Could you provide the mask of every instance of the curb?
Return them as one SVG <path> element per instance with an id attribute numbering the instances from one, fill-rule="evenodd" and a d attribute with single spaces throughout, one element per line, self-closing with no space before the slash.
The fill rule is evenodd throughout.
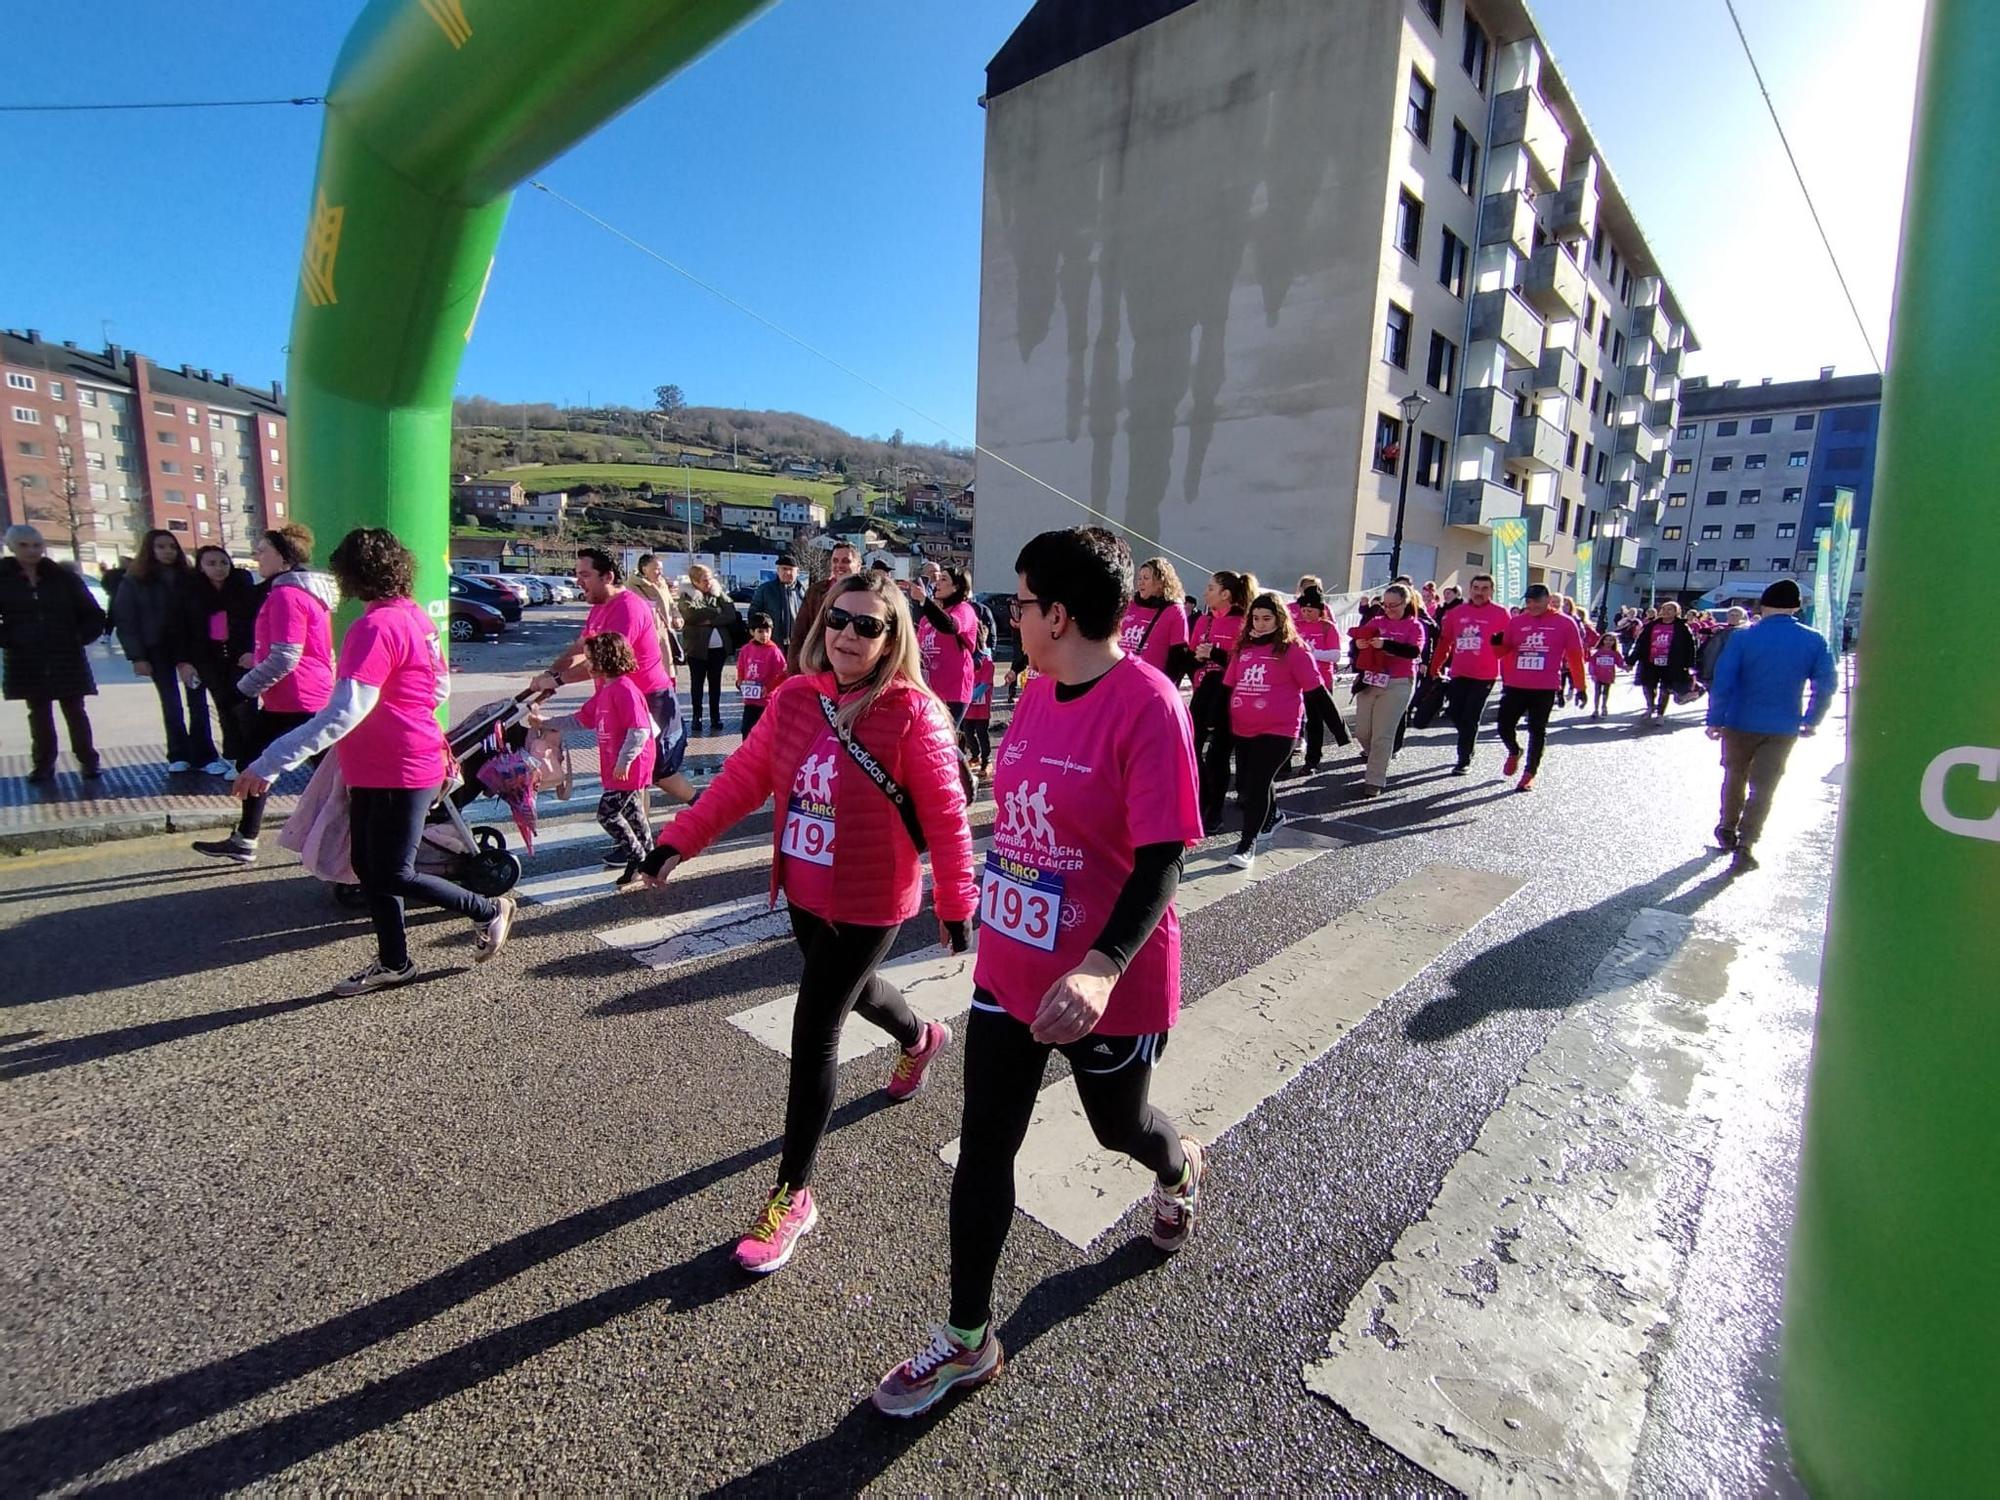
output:
<path id="1" fill-rule="evenodd" d="M 44 828 L 0 833 L 0 856 L 21 856 L 38 852 L 155 836 L 233 828 L 239 817 L 235 811 L 209 811 L 140 813 Z M 284 823 L 286 814 L 273 809 L 266 814 L 265 828 L 271 828 Z"/>

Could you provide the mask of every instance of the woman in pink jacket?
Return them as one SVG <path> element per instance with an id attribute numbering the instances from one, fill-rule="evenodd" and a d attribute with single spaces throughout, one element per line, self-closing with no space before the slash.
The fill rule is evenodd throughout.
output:
<path id="1" fill-rule="evenodd" d="M 942 939 L 953 952 L 965 952 L 977 897 L 954 726 L 925 681 L 909 607 L 887 576 L 870 570 L 838 584 L 800 655 L 801 673 L 779 686 L 754 734 L 729 756 L 713 786 L 663 830 L 646 866 L 655 886 L 775 794 L 772 901 L 782 888 L 804 961 L 793 1027 L 791 1075 L 778 1182 L 757 1222 L 735 1249 L 740 1266 L 759 1275 L 780 1269 L 819 1218 L 810 1178 L 834 1100 L 840 1032 L 849 1010 L 857 1010 L 903 1046 L 887 1087 L 891 1099 L 906 1099 L 921 1087 L 926 1069 L 952 1037 L 948 1026 L 918 1020 L 900 993 L 875 973 L 905 923 L 920 909 L 923 877 L 918 856 L 928 847 Z"/>

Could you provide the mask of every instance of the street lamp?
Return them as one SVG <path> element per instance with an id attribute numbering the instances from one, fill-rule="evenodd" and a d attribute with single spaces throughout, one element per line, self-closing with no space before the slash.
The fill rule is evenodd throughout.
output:
<path id="1" fill-rule="evenodd" d="M 1429 400 L 1419 392 L 1412 392 L 1398 403 L 1403 424 L 1400 487 L 1394 523 L 1388 573 L 1390 583 L 1399 575 L 1410 474 L 1416 443 L 1415 425 Z"/>

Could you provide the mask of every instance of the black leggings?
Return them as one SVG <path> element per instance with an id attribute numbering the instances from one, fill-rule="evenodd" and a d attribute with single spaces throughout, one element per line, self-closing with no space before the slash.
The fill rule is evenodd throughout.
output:
<path id="1" fill-rule="evenodd" d="M 378 960 L 384 968 L 401 969 L 409 962 L 404 921 L 405 899 L 421 899 L 480 923 L 489 922 L 498 912 L 498 903 L 436 876 L 417 872 L 416 857 L 429 809 L 438 796 L 439 788 L 348 788 L 352 866 L 366 897 L 378 944 Z"/>
<path id="2" fill-rule="evenodd" d="M 961 725 L 961 745 L 969 757 L 976 758 L 978 764 L 983 767 L 990 765 L 992 749 L 989 719 L 968 719 Z"/>
<path id="3" fill-rule="evenodd" d="M 1472 759 L 1481 716 L 1494 684 L 1492 680 L 1464 677 L 1452 677 L 1445 686 L 1447 713 L 1456 731 L 1456 755 L 1458 765 L 1469 765 Z"/>
<path id="4" fill-rule="evenodd" d="M 1296 742 L 1295 738 L 1279 735 L 1238 736 L 1234 739 L 1237 798 L 1243 821 L 1237 852 L 1248 853 L 1273 815 L 1275 804 L 1274 786 L 1278 773 L 1288 761 Z"/>
<path id="5" fill-rule="evenodd" d="M 951 1325 L 968 1330 L 990 1321 L 992 1286 L 1015 1207 L 1015 1162 L 1030 1125 L 1051 1047 L 1034 1040 L 1027 1025 L 1002 1011 L 985 991 L 975 991 L 965 1045 L 965 1095 L 960 1150 L 950 1197 Z M 1187 1162 L 1175 1125 L 1148 1102 L 1152 1067 L 1166 1044 L 1165 1032 L 1146 1037 L 1108 1038 L 1089 1036 L 1060 1048 L 1069 1060 L 1082 1107 L 1101 1146 L 1134 1157 L 1166 1183 L 1178 1183 Z M 1103 1040 L 1117 1047 L 1117 1057 L 1109 1062 L 1091 1052 Z"/>
<path id="6" fill-rule="evenodd" d="M 314 715 L 303 712 L 270 711 L 244 703 L 242 717 L 244 729 L 243 757 L 237 763 L 238 772 L 247 769 L 251 762 L 279 738 L 309 721 Z M 238 837 L 254 842 L 260 835 L 262 822 L 269 796 L 269 792 L 244 799 L 242 811 L 236 831 Z"/>
<path id="7" fill-rule="evenodd" d="M 923 1040 L 924 1028 L 898 990 L 874 972 L 895 940 L 901 926 L 869 927 L 832 922 L 793 906 L 789 918 L 805 961 L 793 1023 L 790 1080 L 778 1184 L 796 1189 L 809 1184 L 835 1098 L 839 1040 L 849 1010 L 857 1011 L 908 1050 Z"/>
<path id="8" fill-rule="evenodd" d="M 1503 688 L 1497 711 L 1497 726 L 1500 737 L 1510 757 L 1522 753 L 1516 732 L 1524 712 L 1528 720 L 1528 742 L 1525 770 L 1530 776 L 1537 771 L 1543 756 L 1547 726 L 1558 695 L 1556 689 L 1530 689 L 1510 686 Z"/>
<path id="9" fill-rule="evenodd" d="M 692 703 L 690 733 L 700 729 L 703 722 L 703 698 L 704 684 L 708 688 L 710 703 L 708 723 L 713 727 L 720 726 L 722 707 L 722 676 L 729 657 L 727 653 L 718 651 L 689 661 Z"/>
<path id="10" fill-rule="evenodd" d="M 1330 728 L 1335 745 L 1342 748 L 1350 743 L 1350 735 L 1337 709 L 1332 703 L 1329 690 L 1329 697 L 1323 704 L 1317 698 L 1309 697 L 1306 702 L 1306 739 L 1305 766 L 1315 768 L 1321 761 L 1325 731 Z"/>
<path id="11" fill-rule="evenodd" d="M 1672 704 L 1672 692 L 1685 685 L 1686 672 L 1675 672 L 1668 668 L 1644 664 L 1639 668 L 1638 677 L 1649 711 L 1663 718 Z"/>
<path id="12" fill-rule="evenodd" d="M 205 653 L 197 665 L 197 673 L 213 704 L 221 730 L 221 758 L 236 764 L 240 770 L 248 763 L 245 754 L 245 730 L 246 701 L 234 686 L 241 674 L 222 647 Z"/>

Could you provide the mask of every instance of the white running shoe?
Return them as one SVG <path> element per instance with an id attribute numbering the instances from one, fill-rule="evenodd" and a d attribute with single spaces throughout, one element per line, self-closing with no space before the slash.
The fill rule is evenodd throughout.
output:
<path id="1" fill-rule="evenodd" d="M 1254 869 L 1256 860 L 1255 852 L 1245 852 L 1239 851 L 1229 855 L 1226 862 L 1229 867 L 1247 872 Z"/>
<path id="2" fill-rule="evenodd" d="M 190 772 L 193 768 L 190 762 L 183 760 L 170 760 L 165 767 L 169 774 L 182 774 Z"/>
<path id="3" fill-rule="evenodd" d="M 412 981 L 418 974 L 414 961 L 409 961 L 400 969 L 388 969 L 378 962 L 372 963 L 365 969 L 333 986 L 332 994 L 342 997 L 352 997 L 375 990 L 397 986 Z"/>
<path id="4" fill-rule="evenodd" d="M 510 936 L 517 905 L 515 898 L 508 896 L 497 897 L 498 910 L 493 918 L 481 927 L 475 939 L 475 961 L 484 963 L 496 956 Z"/>
<path id="5" fill-rule="evenodd" d="M 217 777 L 233 777 L 236 769 L 231 761 L 218 757 L 205 765 L 201 768 L 204 774 Z"/>

